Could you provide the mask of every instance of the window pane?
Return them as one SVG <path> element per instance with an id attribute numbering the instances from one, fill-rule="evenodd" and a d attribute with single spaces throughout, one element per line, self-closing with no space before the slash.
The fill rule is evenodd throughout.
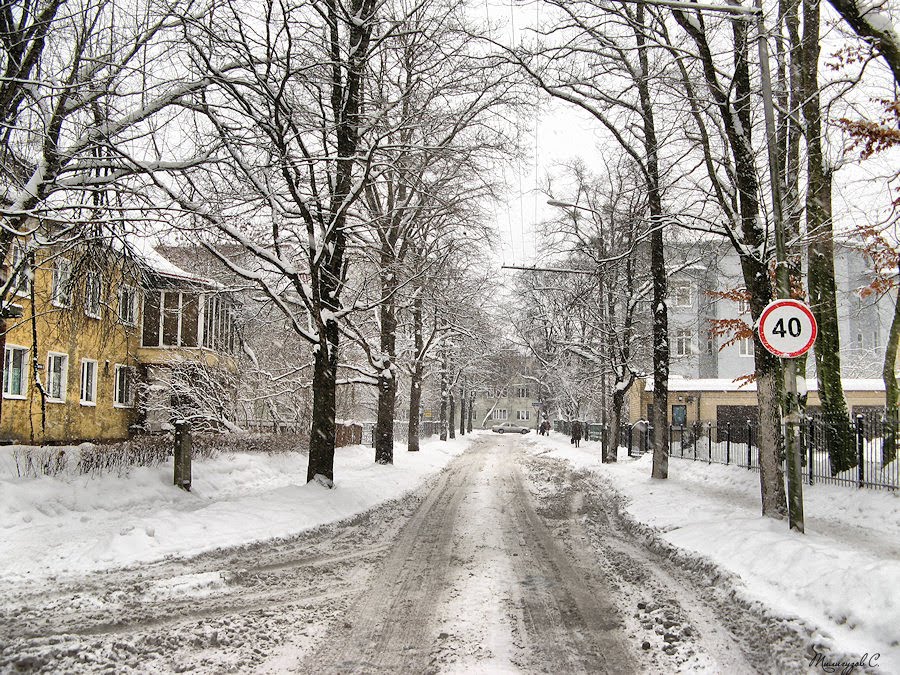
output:
<path id="1" fill-rule="evenodd" d="M 193 294 L 182 294 L 181 346 L 194 347 L 198 346 L 197 336 L 198 332 L 199 307 L 198 296 Z"/>
<path id="2" fill-rule="evenodd" d="M 177 292 L 164 292 L 164 299 L 163 330 L 163 346 L 178 346 L 178 330 L 180 303 L 180 294 Z"/>
<path id="3" fill-rule="evenodd" d="M 144 306 L 142 337 L 142 346 L 155 347 L 159 345 L 160 305 L 160 293 L 157 291 L 152 291 L 145 294 Z"/>
<path id="4" fill-rule="evenodd" d="M 96 363 L 92 361 L 82 361 L 81 402 L 95 402 Z"/>

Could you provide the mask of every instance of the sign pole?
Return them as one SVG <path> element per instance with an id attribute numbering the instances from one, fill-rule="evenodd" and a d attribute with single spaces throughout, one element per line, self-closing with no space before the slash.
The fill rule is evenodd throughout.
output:
<path id="1" fill-rule="evenodd" d="M 776 134 L 773 97 L 769 64 L 767 36 L 762 9 L 762 0 L 755 0 L 757 37 L 760 65 L 760 74 L 766 132 L 776 249 L 776 276 L 779 298 L 790 298 L 790 281 L 784 234 L 784 205 L 781 190 L 781 169 L 776 147 Z M 782 411 L 788 479 L 788 504 L 790 529 L 804 533 L 804 526 L 799 438 L 799 398 L 797 384 L 797 370 L 794 356 L 782 359 L 785 392 Z"/>
<path id="2" fill-rule="evenodd" d="M 785 390 L 783 415 L 788 481 L 788 499 L 790 528 L 803 534 L 804 528 L 802 493 L 802 480 L 799 435 L 800 430 L 799 409 L 799 395 L 796 383 L 796 358 L 809 350 L 815 342 L 817 331 L 815 318 L 808 306 L 797 300 L 788 298 L 773 301 L 761 313 L 759 323 L 759 340 L 769 352 L 782 359 Z"/>

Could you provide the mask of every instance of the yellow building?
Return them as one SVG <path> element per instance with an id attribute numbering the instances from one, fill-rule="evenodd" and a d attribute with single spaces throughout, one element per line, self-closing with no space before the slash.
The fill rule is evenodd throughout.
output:
<path id="1" fill-rule="evenodd" d="M 677 426 L 689 426 L 697 422 L 702 422 L 742 424 L 748 420 L 755 420 L 757 400 L 755 383 L 744 384 L 726 379 L 693 379 L 672 376 L 668 383 L 668 411 L 670 424 Z M 849 411 L 854 414 L 881 407 L 885 405 L 884 383 L 880 380 L 868 379 L 843 379 L 843 388 Z M 629 392 L 628 414 L 631 420 L 649 419 L 653 395 L 652 379 L 637 379 Z M 807 384 L 807 411 L 816 412 L 820 405 L 816 379 L 808 379 Z"/>
<path id="2" fill-rule="evenodd" d="M 234 334 L 228 302 L 220 298 L 213 282 L 190 276 L 156 255 L 127 256 L 105 244 L 70 245 L 63 249 L 37 247 L 29 250 L 23 240 L 14 241 L 5 264 L 12 278 L 7 303 L 19 317 L 5 319 L 2 404 L 0 408 L 0 440 L 7 442 L 40 443 L 120 440 L 128 437 L 136 424 L 144 424 L 146 413 L 138 392 L 155 388 L 138 386 L 167 364 L 187 360 L 207 362 L 218 360 L 217 353 L 233 349 Z"/>

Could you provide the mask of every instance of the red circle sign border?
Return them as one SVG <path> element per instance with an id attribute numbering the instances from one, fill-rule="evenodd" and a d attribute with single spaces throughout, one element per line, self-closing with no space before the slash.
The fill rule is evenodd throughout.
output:
<path id="1" fill-rule="evenodd" d="M 780 299 L 772 302 L 764 308 L 758 323 L 759 328 L 758 333 L 761 342 L 766 349 L 772 354 L 781 358 L 795 358 L 804 354 L 811 348 L 815 341 L 817 336 L 817 322 L 811 310 L 806 304 L 794 299 Z M 766 319 L 773 310 L 785 306 L 789 306 L 799 310 L 805 314 L 809 319 L 812 327 L 811 336 L 807 343 L 799 350 L 792 352 L 782 352 L 776 349 L 766 340 L 763 329 Z"/>

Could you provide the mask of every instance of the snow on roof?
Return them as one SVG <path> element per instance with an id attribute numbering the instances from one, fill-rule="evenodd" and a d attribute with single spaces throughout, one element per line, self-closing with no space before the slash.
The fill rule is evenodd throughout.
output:
<path id="1" fill-rule="evenodd" d="M 670 377 L 668 381 L 668 391 L 728 392 L 732 391 L 747 392 L 756 392 L 756 382 L 747 383 L 737 382 L 727 378 L 699 378 L 695 379 L 676 377 Z M 884 391 L 884 382 L 880 379 L 842 379 L 844 391 Z M 807 379 L 807 391 L 816 391 L 818 387 L 817 379 Z M 653 379 L 647 378 L 645 385 L 645 391 L 653 391 Z"/>
<path id="2" fill-rule="evenodd" d="M 129 245 L 137 257 L 154 272 L 164 277 L 211 286 L 219 286 L 214 280 L 189 273 L 176 265 L 163 256 L 152 246 L 148 240 L 143 238 L 134 237 L 129 239 Z"/>

